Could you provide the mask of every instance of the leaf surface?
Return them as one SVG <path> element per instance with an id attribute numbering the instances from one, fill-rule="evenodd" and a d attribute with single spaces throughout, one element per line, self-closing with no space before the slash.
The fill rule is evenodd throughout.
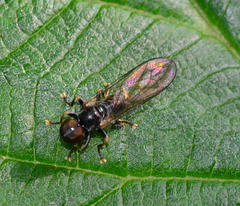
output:
<path id="1" fill-rule="evenodd" d="M 223 2 L 187 1 L 172 2 L 154 1 L 114 1 L 52 1 L 37 3 L 26 1 L 22 2 L 8 1 L 0 3 L 0 73 L 1 94 L 0 106 L 1 110 L 0 139 L 0 202 L 6 205 L 37 205 L 42 204 L 65 205 L 201 205 L 233 205 L 240 204 L 240 152 L 240 116 L 239 29 L 239 14 L 240 4 L 236 1 Z M 109 137 L 108 146 L 100 150 L 108 162 L 100 166 L 97 147 L 102 141 L 99 135 L 93 131 L 88 147 L 84 151 L 74 153 L 72 162 L 66 162 L 64 158 L 71 147 L 62 143 L 59 138 L 59 125 L 48 126 L 44 125 L 44 119 L 58 121 L 64 111 L 79 111 L 79 105 L 69 108 L 58 96 L 65 91 L 70 101 L 76 94 L 86 100 L 96 93 L 97 89 L 102 88 L 104 82 L 110 83 L 137 65 L 153 57 L 168 57 L 176 62 L 178 69 L 177 77 L 169 88 L 148 102 L 122 118 L 138 124 L 135 130 L 126 126 L 119 128 L 111 125 L 105 129 Z"/>

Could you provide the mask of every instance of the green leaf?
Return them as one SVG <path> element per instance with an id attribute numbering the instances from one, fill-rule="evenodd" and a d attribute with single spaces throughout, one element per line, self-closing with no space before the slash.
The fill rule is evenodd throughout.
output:
<path id="1" fill-rule="evenodd" d="M 0 107 L 1 111 L 0 138 L 0 202 L 4 205 L 109 205 L 240 205 L 240 91 L 239 24 L 240 20 L 239 13 L 240 5 L 239 1 L 186 1 L 163 1 L 159 0 L 149 1 L 113 1 L 0 1 L 0 73 L 1 94 Z M 171 58 L 176 62 L 178 69 L 176 78 L 170 87 L 161 94 L 122 118 L 139 124 L 135 130 L 126 126 L 119 128 L 111 125 L 105 129 L 109 137 L 108 145 L 100 151 L 108 161 L 100 166 L 97 147 L 102 141 L 98 133 L 92 132 L 90 143 L 84 151 L 74 153 L 72 162 L 66 162 L 64 158 L 71 147 L 62 143 L 59 138 L 59 125 L 45 126 L 44 119 L 58 121 L 64 111 L 79 111 L 79 106 L 70 109 L 62 100 L 59 95 L 65 91 L 69 99 L 79 94 L 85 101 L 96 93 L 97 89 L 102 88 L 104 82 L 112 82 L 131 69 L 146 60 L 158 56 Z"/>

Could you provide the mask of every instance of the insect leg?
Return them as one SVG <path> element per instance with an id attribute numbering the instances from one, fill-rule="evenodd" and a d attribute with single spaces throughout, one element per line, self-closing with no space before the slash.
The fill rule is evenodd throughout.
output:
<path id="1" fill-rule="evenodd" d="M 105 81 L 104 85 L 106 89 L 107 89 L 105 95 L 104 93 L 104 97 L 107 97 L 109 93 L 109 89 L 110 83 L 106 83 Z"/>
<path id="2" fill-rule="evenodd" d="M 104 99 L 105 98 L 107 97 L 109 92 L 109 88 L 108 88 L 110 85 L 110 83 L 104 83 L 104 85 L 107 90 L 104 92 L 103 90 L 99 89 L 97 91 L 96 97 L 99 102 L 101 96 L 99 95 L 103 95 Z"/>
<path id="3" fill-rule="evenodd" d="M 107 135 L 104 130 L 100 129 L 97 130 L 102 137 L 104 141 L 104 143 L 99 145 L 98 146 L 98 151 L 100 158 L 100 164 L 103 164 L 101 163 L 108 161 L 104 158 L 103 157 L 100 151 L 100 148 L 104 146 L 108 143 L 108 139 Z"/>
<path id="4" fill-rule="evenodd" d="M 97 102 L 98 101 L 100 101 L 101 97 L 101 93 L 103 96 L 103 91 L 100 89 L 98 89 L 96 95 Z"/>
<path id="5" fill-rule="evenodd" d="M 80 105 L 82 106 L 84 102 L 79 96 L 75 96 L 71 102 L 70 104 L 67 100 L 66 93 L 64 93 L 60 95 L 68 105 L 72 107 L 73 105 L 75 100 L 77 99 Z"/>
<path id="6" fill-rule="evenodd" d="M 65 158 L 65 160 L 69 160 L 67 161 L 71 162 L 72 158 L 71 159 L 72 153 L 74 150 L 80 150 L 84 149 L 87 145 L 90 139 L 90 135 L 88 135 L 86 139 L 85 138 L 81 147 L 80 148 L 77 144 L 73 146 L 69 153 Z"/>
<path id="7" fill-rule="evenodd" d="M 59 122 L 52 122 L 48 120 L 45 120 L 46 125 L 57 124 L 62 124 L 64 116 L 67 115 L 73 117 L 77 116 L 76 115 L 75 113 L 71 112 L 64 112 L 61 117 Z"/>
<path id="8" fill-rule="evenodd" d="M 80 147 L 79 148 L 77 144 L 73 146 L 69 153 L 65 158 L 65 160 L 69 160 L 67 161 L 71 162 L 72 158 L 71 159 L 72 153 L 73 151 L 77 149 L 77 150 L 81 148 Z"/>
<path id="9" fill-rule="evenodd" d="M 90 139 L 90 135 L 88 135 L 84 140 L 82 146 L 79 148 L 82 150 L 87 146 Z"/>
<path id="10" fill-rule="evenodd" d="M 74 145 L 74 148 L 73 146 L 69 153 L 65 158 L 65 160 L 69 160 L 67 161 L 71 162 L 72 158 L 71 159 L 72 153 L 76 148 L 76 145 Z M 78 147 L 78 146 L 77 145 L 77 147 Z"/>
<path id="11" fill-rule="evenodd" d="M 133 128 L 135 129 L 137 125 L 138 124 L 135 124 L 125 120 L 117 119 L 119 120 L 116 120 L 114 124 L 115 124 L 119 126 L 123 126 L 124 124 L 128 124 Z"/>

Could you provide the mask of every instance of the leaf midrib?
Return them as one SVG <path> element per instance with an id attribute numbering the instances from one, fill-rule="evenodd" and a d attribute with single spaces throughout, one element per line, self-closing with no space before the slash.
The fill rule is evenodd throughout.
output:
<path id="1" fill-rule="evenodd" d="M 31 164 L 35 166 L 37 165 L 44 166 L 52 167 L 58 169 L 65 169 L 71 171 L 76 171 L 93 174 L 98 175 L 102 175 L 111 177 L 121 179 L 124 181 L 139 180 L 139 181 L 152 180 L 159 180 L 168 181 L 172 180 L 185 181 L 193 181 L 222 182 L 231 182 L 240 183 L 240 180 L 236 179 L 219 179 L 221 178 L 199 177 L 190 176 L 180 177 L 175 176 L 167 177 L 145 176 L 143 177 L 129 175 L 124 177 L 119 175 L 97 171 L 79 168 L 77 167 L 71 167 L 54 164 L 37 161 L 32 161 L 15 158 L 6 156 L 1 156 L 0 154 L 0 158 L 4 160 L 1 162 L 0 166 L 4 164 L 4 162 L 8 160 L 18 162 L 24 163 Z"/>

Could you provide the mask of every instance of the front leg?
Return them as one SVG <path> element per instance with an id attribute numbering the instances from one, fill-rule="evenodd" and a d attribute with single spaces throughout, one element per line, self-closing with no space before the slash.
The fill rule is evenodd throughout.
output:
<path id="1" fill-rule="evenodd" d="M 98 146 L 98 151 L 100 158 L 100 164 L 104 163 L 102 162 L 106 162 L 108 161 L 104 158 L 103 157 L 100 151 L 100 148 L 104 146 L 108 143 L 108 139 L 107 135 L 104 130 L 100 129 L 97 130 L 102 137 L 104 141 L 104 143 L 99 145 Z"/>
<path id="2" fill-rule="evenodd" d="M 72 153 L 74 150 L 82 150 L 87 146 L 90 139 L 90 135 L 88 135 L 84 140 L 82 145 L 80 148 L 77 144 L 75 145 L 74 145 L 72 149 L 71 149 L 69 153 L 65 158 L 66 161 L 67 159 L 70 163 L 72 159 L 72 157 L 71 159 Z"/>
<path id="3" fill-rule="evenodd" d="M 112 123 L 118 126 L 123 126 L 125 124 L 129 124 L 134 130 L 136 128 L 137 124 L 129 122 L 129 121 L 119 119 L 117 120 L 114 121 L 116 122 Z"/>
<path id="4" fill-rule="evenodd" d="M 62 124 L 64 116 L 67 115 L 73 117 L 77 117 L 75 113 L 71 112 L 64 112 L 61 117 L 59 122 L 52 122 L 48 120 L 45 120 L 46 125 L 57 124 Z"/>
<path id="5" fill-rule="evenodd" d="M 84 102 L 79 96 L 75 96 L 71 102 L 70 104 L 67 100 L 67 98 L 66 93 L 64 93 L 60 95 L 68 105 L 72 107 L 74 103 L 75 100 L 77 99 L 80 105 L 82 106 Z"/>

